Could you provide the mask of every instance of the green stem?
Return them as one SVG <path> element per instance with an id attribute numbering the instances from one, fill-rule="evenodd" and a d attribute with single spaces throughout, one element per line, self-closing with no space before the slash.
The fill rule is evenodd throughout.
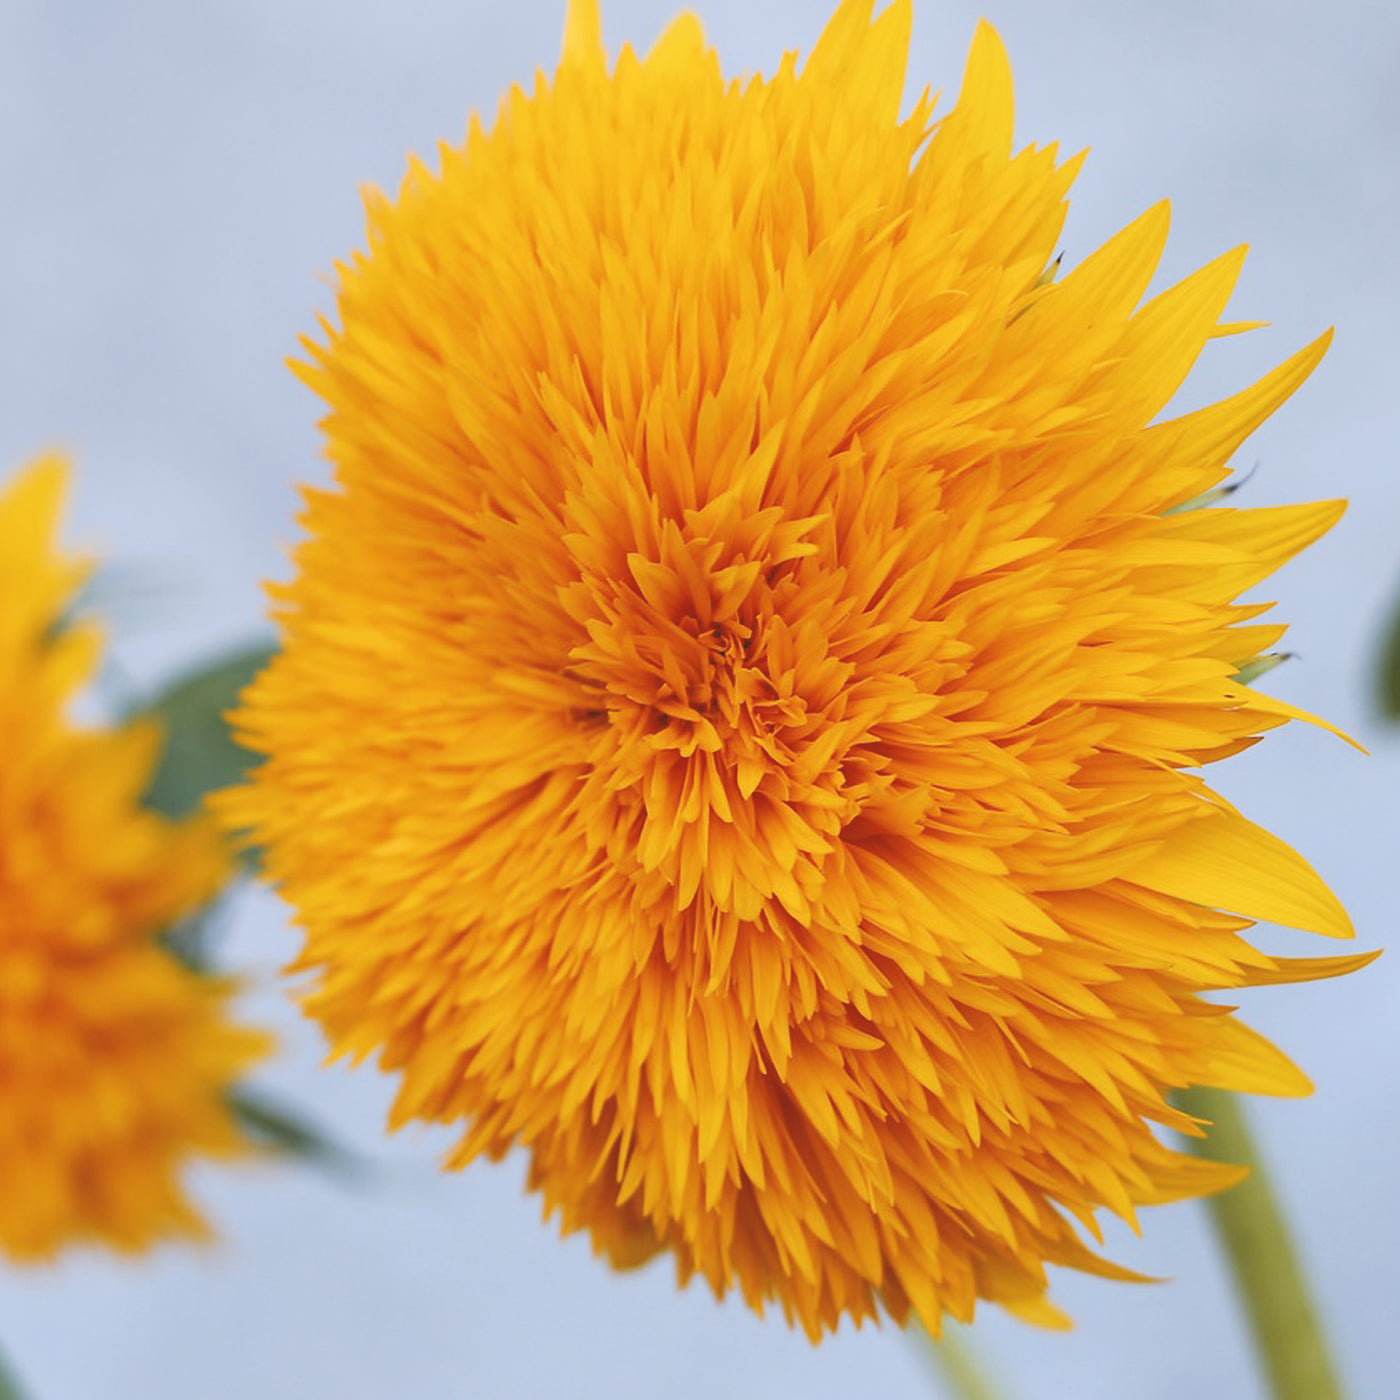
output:
<path id="1" fill-rule="evenodd" d="M 1189 1147 L 1199 1157 L 1249 1166 L 1250 1174 L 1243 1182 L 1207 1200 L 1217 1237 L 1227 1255 L 1239 1297 L 1246 1309 L 1256 1348 L 1276 1400 L 1343 1400 L 1344 1393 L 1332 1363 L 1322 1322 L 1310 1295 L 1303 1266 L 1291 1240 L 1283 1215 L 1235 1094 L 1220 1090 L 1194 1087 L 1174 1097 L 1179 1109 L 1213 1124 L 1206 1139 L 1185 1139 Z"/>
<path id="2" fill-rule="evenodd" d="M 945 1320 L 942 1337 L 936 1340 L 920 1328 L 916 1331 L 926 1353 L 932 1357 L 946 1382 L 949 1395 L 958 1400 L 999 1400 L 998 1393 L 970 1350 L 955 1333 L 955 1324 Z"/>
<path id="3" fill-rule="evenodd" d="M 13 1373 L 4 1354 L 0 1352 L 0 1400 L 26 1400 L 26 1394 Z"/>

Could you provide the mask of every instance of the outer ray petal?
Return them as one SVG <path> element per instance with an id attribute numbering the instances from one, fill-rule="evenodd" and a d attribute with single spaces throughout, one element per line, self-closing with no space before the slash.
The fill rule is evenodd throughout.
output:
<path id="1" fill-rule="evenodd" d="M 1158 412 L 1184 381 L 1224 310 L 1242 268 L 1246 249 L 1242 247 L 1225 254 L 1148 302 L 1132 317 L 1123 336 L 1119 360 L 1094 382 L 1093 391 L 1113 399 L 1116 409 L 1146 419 Z"/>
<path id="2" fill-rule="evenodd" d="M 912 20 L 912 0 L 895 0 L 871 23 L 872 0 L 843 0 L 815 45 L 802 69 L 802 81 L 830 91 L 835 100 L 861 110 L 877 126 L 894 126 L 903 94 Z"/>
<path id="3" fill-rule="evenodd" d="M 1295 719 L 1323 729 L 1341 739 L 1359 752 L 1366 753 L 1365 749 L 1354 739 L 1332 723 L 1277 698 L 1249 688 L 1241 687 L 1226 691 L 1225 700 L 1237 703 L 1240 709 L 1273 718 L 1277 721 Z"/>
<path id="4" fill-rule="evenodd" d="M 1328 957 L 1296 958 L 1274 958 L 1272 967 L 1267 969 L 1250 969 L 1245 983 L 1249 986 L 1291 983 L 1324 979 L 1350 974 L 1368 965 L 1380 956 L 1381 949 L 1356 954 Z"/>
<path id="5" fill-rule="evenodd" d="M 1312 1093 L 1312 1083 L 1283 1052 L 1245 1024 L 1232 1019 L 1222 1019 L 1210 1051 L 1210 1082 L 1219 1087 L 1238 1092 L 1285 1097 L 1306 1097 Z"/>
<path id="6" fill-rule="evenodd" d="M 1061 326 L 1110 326 L 1131 314 L 1151 281 L 1164 250 L 1170 223 L 1170 203 L 1164 199 L 1148 209 L 1058 282 L 1042 304 L 1041 311 Z"/>
<path id="7" fill-rule="evenodd" d="M 1334 937 L 1349 938 L 1355 934 L 1345 910 L 1305 859 L 1280 839 L 1228 809 L 1213 807 L 1203 816 L 1182 825 L 1155 852 L 1132 866 L 1125 876 L 1138 885 L 1207 906 Z"/>
<path id="8" fill-rule="evenodd" d="M 1219 480 L 1225 464 L 1242 442 L 1304 382 L 1324 356 L 1333 336 L 1330 329 L 1247 389 L 1227 399 L 1147 429 L 1143 446 L 1149 452 L 1158 447 L 1172 461 L 1190 465 L 1196 485 L 1187 489 L 1179 499 L 1188 499 Z"/>
<path id="9" fill-rule="evenodd" d="M 607 56 L 603 42 L 599 0 L 568 0 L 562 48 L 561 64 L 588 67 L 606 66 Z"/>
<path id="10" fill-rule="evenodd" d="M 1170 517 L 1167 528 L 1173 536 L 1214 543 L 1251 557 L 1237 564 L 1224 564 L 1214 571 L 1208 585 L 1216 597 L 1240 592 L 1262 580 L 1327 532 L 1343 515 L 1347 503 L 1338 499 L 1304 504 L 1239 510 L 1231 508 L 1206 508 Z"/>
<path id="11" fill-rule="evenodd" d="M 957 104 L 939 129 L 939 142 L 956 145 L 958 157 L 971 163 L 980 156 L 990 161 L 1007 159 L 1011 152 L 1014 130 L 1014 98 L 1011 68 L 1004 46 L 993 25 L 982 19 L 976 29 L 965 67 Z"/>

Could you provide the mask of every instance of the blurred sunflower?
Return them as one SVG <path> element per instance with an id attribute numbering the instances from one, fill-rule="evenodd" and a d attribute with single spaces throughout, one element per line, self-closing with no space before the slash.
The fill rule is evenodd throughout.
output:
<path id="1" fill-rule="evenodd" d="M 159 737 L 149 726 L 103 729 L 75 725 L 64 713 L 75 689 L 90 678 L 100 646 L 95 629 L 66 615 L 86 570 L 54 554 L 53 538 L 66 480 L 65 464 L 49 458 L 33 465 L 0 496 L 0 986 L 0 1251 L 19 1261 L 45 1257 L 70 1244 L 95 1243 L 136 1251 L 167 1235 L 208 1233 L 180 1185 L 179 1172 L 196 1154 L 228 1155 L 243 1147 L 224 1093 L 264 1047 L 264 1037 L 225 1021 L 226 984 L 186 970 L 160 945 L 158 934 L 211 900 L 231 874 L 226 848 L 211 818 L 172 823 L 139 806 Z"/>
<path id="2" fill-rule="evenodd" d="M 1154 425 L 1219 321 L 1243 258 L 1237 249 L 1140 307 L 1167 234 L 1167 207 L 1155 206 L 1059 282 L 1050 269 L 1078 159 L 1013 145 L 1010 69 L 991 28 L 977 30 L 957 107 L 936 123 L 927 93 L 900 117 L 911 7 L 845 0 L 801 69 L 790 54 L 772 79 L 727 83 L 694 18 L 678 19 L 644 60 L 625 48 L 610 70 L 594 0 L 573 0 L 558 77 L 506 96 L 496 124 L 410 172 L 397 201 L 369 198 L 369 252 L 340 270 L 339 319 L 299 372 L 323 398 L 337 489 L 309 492 L 295 580 L 273 590 L 285 648 L 244 697 L 242 734 L 267 761 L 224 809 L 255 837 L 305 931 L 306 1004 L 338 1050 L 402 1075 L 393 1117 L 463 1125 L 452 1166 L 523 1145 L 546 1207 L 620 1265 L 672 1250 L 681 1274 L 780 1305 L 815 1338 L 846 1315 L 968 1319 L 979 1296 L 1049 1324 L 1045 1263 L 1122 1274 L 1089 1251 L 1071 1222 L 1222 1188 L 1239 1174 L 1171 1151 L 1151 1125 L 1196 1129 L 1164 1096 L 1188 1082 L 1287 1095 L 1309 1087 L 1289 1061 L 1200 992 L 1346 971 L 1365 959 L 1274 960 L 1240 937 L 1255 917 L 1345 937 L 1347 916 L 1304 860 L 1214 795 L 1191 770 L 1240 750 L 1297 712 L 1243 687 L 1239 673 L 1282 635 L 1234 598 L 1330 527 L 1341 505 L 1177 511 L 1222 480 L 1235 447 L 1309 375 L 1325 336 L 1233 399 Z"/>

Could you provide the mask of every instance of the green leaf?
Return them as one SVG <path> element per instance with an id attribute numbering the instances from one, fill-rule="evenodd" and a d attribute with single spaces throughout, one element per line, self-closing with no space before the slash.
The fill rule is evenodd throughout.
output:
<path id="1" fill-rule="evenodd" d="M 4 1355 L 0 1353 L 0 1400 L 25 1400 L 26 1392 L 21 1385 Z"/>
<path id="2" fill-rule="evenodd" d="M 163 930 L 157 939 L 162 948 L 187 970 L 196 974 L 202 975 L 213 972 L 213 961 L 210 953 L 212 905 L 182 919 Z"/>
<path id="3" fill-rule="evenodd" d="M 264 644 L 238 651 L 181 677 L 127 717 L 156 719 L 162 727 L 165 742 L 144 799 L 148 806 L 170 817 L 181 817 L 195 810 L 207 793 L 237 783 L 258 758 L 235 741 L 224 715 L 236 706 L 239 694 L 275 654 L 275 646 Z"/>
<path id="4" fill-rule="evenodd" d="M 1392 721 L 1400 721 L 1400 605 L 1397 605 L 1392 613 L 1381 649 L 1376 675 L 1377 697 L 1383 717 Z"/>
<path id="5" fill-rule="evenodd" d="M 336 1143 L 319 1128 L 300 1117 L 297 1112 L 257 1089 L 242 1085 L 227 1092 L 227 1101 L 244 1132 L 255 1142 L 271 1150 L 302 1159 L 344 1180 L 363 1179 L 368 1173 L 368 1165 L 364 1160 Z"/>

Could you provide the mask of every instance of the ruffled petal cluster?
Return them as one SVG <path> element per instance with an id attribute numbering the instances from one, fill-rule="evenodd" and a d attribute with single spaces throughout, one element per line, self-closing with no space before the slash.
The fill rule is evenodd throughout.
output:
<path id="1" fill-rule="evenodd" d="M 160 945 L 157 935 L 210 900 L 231 875 L 226 847 L 210 817 L 171 823 L 138 805 L 155 757 L 157 734 L 146 725 L 107 729 L 77 724 L 66 713 L 74 692 L 91 678 L 101 641 L 92 626 L 71 617 L 74 595 L 87 570 L 56 554 L 53 540 L 67 473 L 61 461 L 39 461 L 0 494 L 0 1184 L 0 1253 L 25 1262 L 83 1242 L 136 1251 L 173 1234 L 203 1235 L 207 1227 L 181 1187 L 181 1172 L 194 1156 L 233 1154 L 244 1147 L 224 1094 L 265 1047 L 262 1035 L 230 1025 L 224 1012 L 229 986 L 185 969 Z"/>
<path id="2" fill-rule="evenodd" d="M 1174 1151 L 1156 1128 L 1197 1129 L 1166 1097 L 1192 1082 L 1260 1093 L 1306 1093 L 1300 1072 L 1204 992 L 1347 971 L 1361 959 L 1276 960 L 1244 937 L 1255 918 L 1344 937 L 1347 916 L 1303 859 L 1211 792 L 1198 773 L 1295 714 L 1240 679 L 1283 631 L 1236 598 L 1333 524 L 1341 504 L 1180 510 L 1219 484 L 1239 443 L 1303 381 L 1324 352 L 1326 336 L 1235 397 L 1175 419 L 1162 411 L 1223 319 L 1242 249 L 1144 302 L 1167 236 L 1167 206 L 1153 207 L 1063 278 L 1053 263 L 1078 158 L 1013 144 L 1010 68 L 991 28 L 977 30 L 958 103 L 940 119 L 926 94 L 901 114 L 911 7 L 844 0 L 805 62 L 789 54 L 771 78 L 727 81 L 693 18 L 678 19 L 646 57 L 603 52 L 596 3 L 574 0 L 558 75 L 508 97 L 432 170 L 414 163 L 396 201 L 370 197 L 368 250 L 340 269 L 338 315 L 299 372 L 324 400 L 334 489 L 309 491 L 294 581 L 273 589 L 284 650 L 246 695 L 240 727 L 266 762 L 226 809 L 259 843 L 305 934 L 306 1005 L 341 1054 L 376 1057 L 401 1079 L 393 1118 L 461 1125 L 454 1165 L 524 1147 L 545 1206 L 621 1265 L 670 1250 L 681 1274 L 781 1307 L 816 1337 L 848 1315 L 968 1319 L 979 1297 L 1047 1323 L 1046 1264 L 1115 1272 L 1082 1242 L 1097 1216 L 1221 1188 L 1237 1174 Z"/>

